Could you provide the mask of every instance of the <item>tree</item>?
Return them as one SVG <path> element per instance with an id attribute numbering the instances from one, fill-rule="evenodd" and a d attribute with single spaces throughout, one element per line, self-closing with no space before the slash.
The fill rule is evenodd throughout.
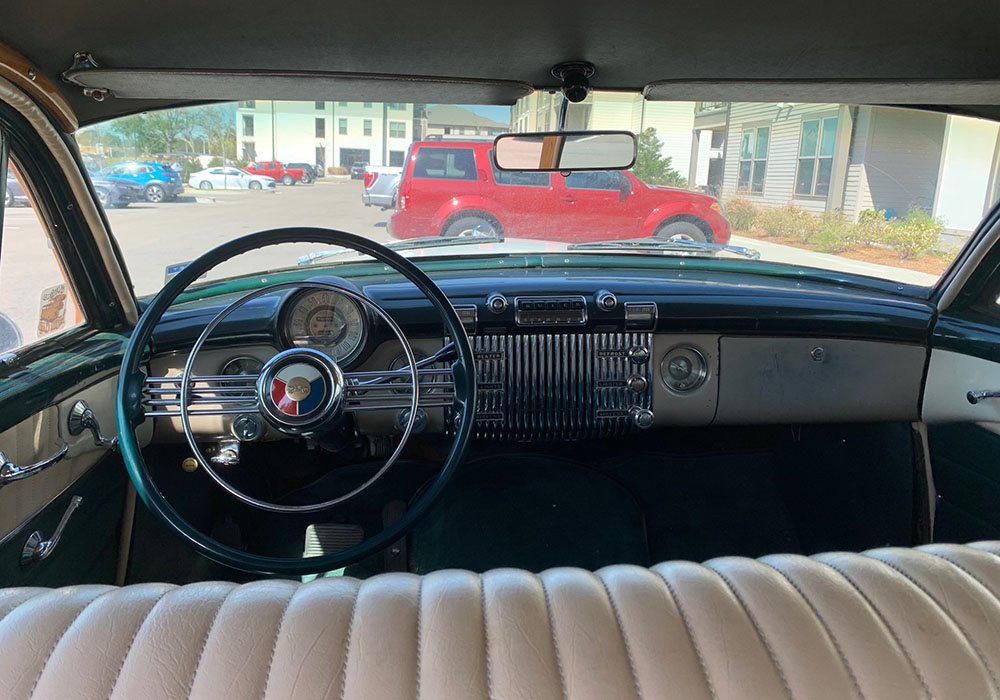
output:
<path id="1" fill-rule="evenodd" d="M 638 138 L 636 163 L 633 168 L 633 174 L 646 184 L 653 185 L 664 185 L 680 187 L 687 187 L 687 181 L 679 172 L 671 167 L 672 157 L 662 155 L 663 143 L 656 137 L 656 131 L 652 126 L 640 132 Z"/>
<path id="2" fill-rule="evenodd" d="M 232 105 L 222 105 L 198 108 L 195 118 L 199 132 L 207 142 L 209 152 L 215 155 L 220 155 L 223 159 L 236 156 L 236 130 L 235 126 L 236 116 Z"/>
<path id="3" fill-rule="evenodd" d="M 150 133 L 147 123 L 147 118 L 144 113 L 116 119 L 110 123 L 111 130 L 120 135 L 125 142 L 132 148 L 134 158 L 151 146 Z"/>
<path id="4" fill-rule="evenodd" d="M 186 109 L 170 109 L 146 114 L 146 124 L 151 141 L 157 151 L 170 152 L 174 151 L 174 143 L 183 140 L 182 136 L 190 129 L 190 117 Z"/>

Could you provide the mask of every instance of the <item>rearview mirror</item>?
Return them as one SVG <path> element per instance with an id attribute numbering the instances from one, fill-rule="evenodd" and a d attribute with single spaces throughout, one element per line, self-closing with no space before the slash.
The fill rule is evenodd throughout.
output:
<path id="1" fill-rule="evenodd" d="M 494 162 L 498 170 L 556 172 L 608 170 L 624 170 L 633 166 L 636 156 L 636 136 L 630 132 L 620 131 L 568 131 L 543 133 L 509 133 L 498 136 L 494 141 L 493 156 Z"/>

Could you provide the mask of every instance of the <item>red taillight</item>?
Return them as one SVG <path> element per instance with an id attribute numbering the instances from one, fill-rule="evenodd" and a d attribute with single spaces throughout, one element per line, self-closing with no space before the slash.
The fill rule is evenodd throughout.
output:
<path id="1" fill-rule="evenodd" d="M 378 178 L 379 174 L 375 172 L 366 171 L 363 175 L 363 181 L 365 189 L 368 189 L 372 187 Z"/>

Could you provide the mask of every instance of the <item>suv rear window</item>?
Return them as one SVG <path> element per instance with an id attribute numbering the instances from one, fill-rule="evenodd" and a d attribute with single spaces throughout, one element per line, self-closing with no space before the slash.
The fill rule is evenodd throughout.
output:
<path id="1" fill-rule="evenodd" d="M 425 147 L 418 150 L 413 169 L 413 177 L 425 179 L 471 180 L 477 179 L 474 155 L 472 148 L 449 148 Z"/>
<path id="2" fill-rule="evenodd" d="M 622 187 L 625 176 L 617 171 L 577 171 L 569 174 L 565 180 L 565 185 L 569 189 L 612 190 L 618 190 Z"/>
<path id="3" fill-rule="evenodd" d="M 502 171 L 497 169 L 493 161 L 491 149 L 489 155 L 494 181 L 497 185 L 532 187 L 550 187 L 551 177 L 550 173 L 546 173 L 515 171 Z"/>

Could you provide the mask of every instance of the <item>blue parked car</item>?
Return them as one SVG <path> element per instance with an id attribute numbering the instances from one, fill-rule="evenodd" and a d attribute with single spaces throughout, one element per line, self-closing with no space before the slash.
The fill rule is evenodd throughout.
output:
<path id="1" fill-rule="evenodd" d="M 184 186 L 179 174 L 174 171 L 168 166 L 153 162 L 128 161 L 108 165 L 99 172 L 101 176 L 127 179 L 142 187 L 144 199 L 148 202 L 156 203 L 169 199 L 174 199 L 183 192 Z"/>

